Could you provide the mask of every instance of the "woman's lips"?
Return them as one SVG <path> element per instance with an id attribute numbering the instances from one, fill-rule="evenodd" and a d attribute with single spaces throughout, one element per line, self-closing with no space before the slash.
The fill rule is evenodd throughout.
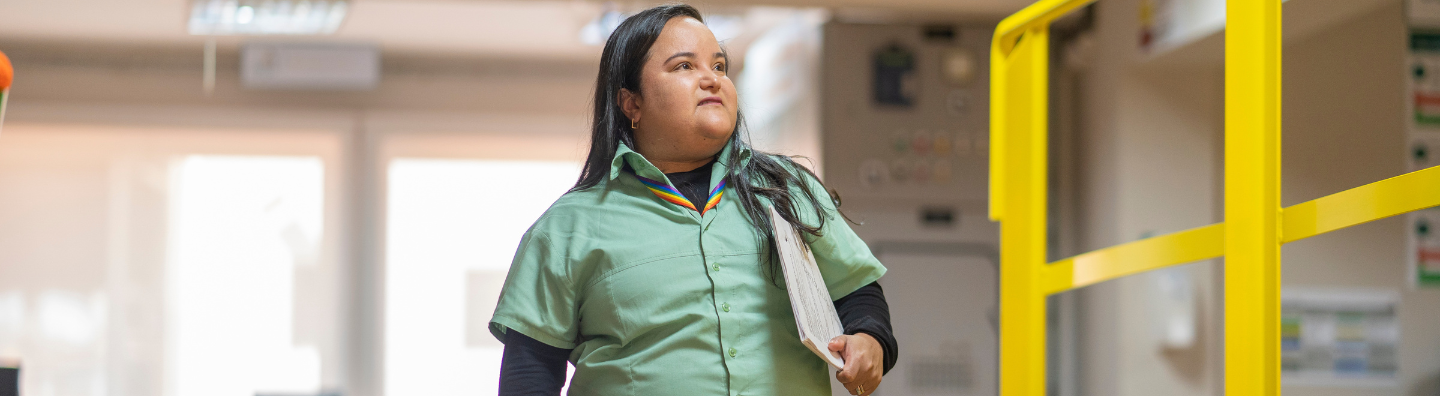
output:
<path id="1" fill-rule="evenodd" d="M 721 98 L 712 96 L 713 97 L 708 97 L 704 99 L 699 102 L 698 106 L 713 105 L 723 105 L 723 102 Z"/>

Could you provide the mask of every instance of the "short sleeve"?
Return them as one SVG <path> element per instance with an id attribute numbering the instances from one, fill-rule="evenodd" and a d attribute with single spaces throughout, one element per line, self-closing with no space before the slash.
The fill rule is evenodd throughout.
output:
<path id="1" fill-rule="evenodd" d="M 819 236 L 804 235 L 815 258 L 832 300 L 837 300 L 881 278 L 887 270 L 872 253 L 867 245 L 854 231 L 832 202 L 829 194 L 819 182 L 802 170 L 792 169 L 794 173 L 806 183 L 805 187 L 817 198 L 826 217 Z M 813 211 L 803 210 L 801 214 L 801 220 L 813 225 L 815 221 Z M 795 202 L 807 202 L 802 197 L 796 197 Z"/>
<path id="2" fill-rule="evenodd" d="M 576 294 L 569 276 L 567 259 L 561 250 L 556 247 L 546 235 L 531 229 L 522 240 L 509 270 L 489 326 L 491 333 L 503 343 L 506 331 L 517 331 L 533 339 L 558 348 L 575 349 L 578 330 Z"/>

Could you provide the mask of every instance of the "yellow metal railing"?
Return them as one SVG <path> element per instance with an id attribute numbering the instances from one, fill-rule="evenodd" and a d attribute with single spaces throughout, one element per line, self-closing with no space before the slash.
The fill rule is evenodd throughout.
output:
<path id="1" fill-rule="evenodd" d="M 1416 171 L 1285 208 L 1280 207 L 1281 0 L 1229 1 L 1227 5 L 1225 76 L 1225 222 L 1105 248 L 1046 264 L 1046 214 L 1048 31 L 1051 21 L 1094 0 L 1042 0 L 999 23 L 991 47 L 991 154 L 990 218 L 1001 223 L 1001 305 L 1000 388 L 1003 396 L 1043 396 L 1045 389 L 1045 296 L 1149 270 L 1225 256 L 1225 390 L 1228 395 L 1279 395 L 1279 391 L 1280 244 L 1387 217 L 1440 205 L 1440 166 Z"/>

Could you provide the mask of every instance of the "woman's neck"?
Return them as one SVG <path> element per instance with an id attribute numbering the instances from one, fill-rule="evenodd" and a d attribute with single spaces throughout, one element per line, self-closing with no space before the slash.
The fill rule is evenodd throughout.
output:
<path id="1" fill-rule="evenodd" d="M 677 161 L 659 160 L 655 160 L 651 159 L 650 162 L 663 173 L 671 173 L 692 171 L 705 165 L 714 160 L 714 156 L 702 159 L 690 161 L 682 160 Z"/>

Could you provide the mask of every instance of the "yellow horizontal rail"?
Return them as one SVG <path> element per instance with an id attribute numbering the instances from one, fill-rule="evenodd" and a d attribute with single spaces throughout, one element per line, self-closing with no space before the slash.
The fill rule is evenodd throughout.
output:
<path id="1" fill-rule="evenodd" d="M 1440 166 L 1405 174 L 1285 208 L 1282 213 L 1283 225 L 1282 244 L 1367 222 L 1440 205 Z M 1049 295 L 1155 269 L 1223 256 L 1224 223 L 1210 225 L 1100 249 L 1050 263 L 1045 269 L 1043 290 Z"/>
<path id="2" fill-rule="evenodd" d="M 1008 55 L 1021 35 L 1026 31 L 1034 27 L 1047 26 L 1055 19 L 1061 17 L 1074 9 L 1090 3 L 1096 0 L 1041 0 L 1008 17 L 997 25 L 995 35 L 995 43 L 1001 55 Z"/>
<path id="3" fill-rule="evenodd" d="M 1047 294 L 1053 294 L 1155 269 L 1219 257 L 1224 253 L 1224 223 L 1210 225 L 1127 243 L 1093 251 L 1057 261 L 1046 266 L 1043 287 Z"/>
<path id="4" fill-rule="evenodd" d="M 1344 191 L 1282 209 L 1282 242 L 1286 243 L 1351 226 L 1396 215 L 1440 205 L 1440 165 L 1394 177 Z"/>

